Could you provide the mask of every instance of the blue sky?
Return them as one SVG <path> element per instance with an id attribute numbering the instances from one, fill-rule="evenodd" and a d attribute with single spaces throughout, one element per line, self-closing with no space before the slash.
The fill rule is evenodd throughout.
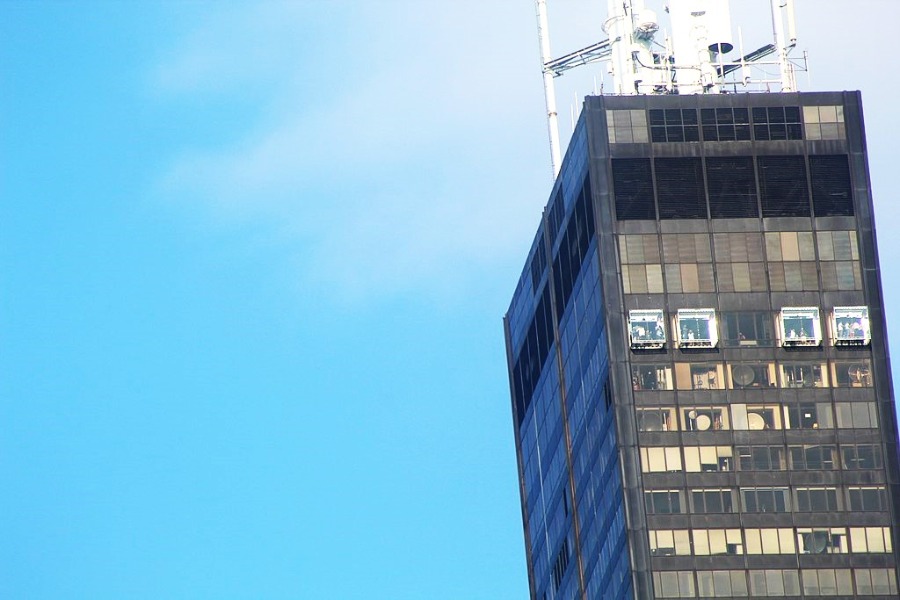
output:
<path id="1" fill-rule="evenodd" d="M 161 598 L 518 599 L 528 597 L 501 321 L 551 184 L 532 1 L 359 0 L 270 3 L 214 2 L 5 2 L 0 9 L 0 518 L 0 598 Z M 863 89 L 887 301 L 896 307 L 899 210 L 891 203 L 891 136 L 896 134 L 890 77 L 869 52 L 892 33 L 900 8 L 892 1 L 862 0 L 837 18 L 838 1 L 799 1 L 801 45 L 811 50 L 812 78 L 802 89 Z M 572 0 L 550 6 L 556 54 L 600 40 L 603 1 Z M 559 83 L 564 136 L 572 98 L 591 90 L 593 73 Z"/>

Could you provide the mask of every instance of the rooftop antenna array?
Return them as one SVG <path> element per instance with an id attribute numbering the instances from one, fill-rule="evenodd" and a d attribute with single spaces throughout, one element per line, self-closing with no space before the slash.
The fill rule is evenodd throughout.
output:
<path id="1" fill-rule="evenodd" d="M 734 49 L 728 0 L 668 0 L 664 10 L 669 15 L 670 33 L 657 40 L 660 29 L 657 13 L 646 7 L 645 0 L 607 0 L 607 18 L 602 27 L 609 38 L 556 58 L 551 57 L 547 0 L 536 0 L 538 26 L 553 175 L 555 179 L 562 164 L 554 79 L 572 68 L 606 60 L 613 80 L 613 93 L 623 95 L 654 94 L 710 94 L 764 91 L 796 92 L 795 72 L 808 70 L 806 53 L 796 58 L 791 56 L 797 42 L 794 0 L 769 0 L 773 27 L 773 42 L 745 54 L 740 33 L 738 55 L 730 56 Z M 777 77 L 770 73 L 777 68 Z"/>

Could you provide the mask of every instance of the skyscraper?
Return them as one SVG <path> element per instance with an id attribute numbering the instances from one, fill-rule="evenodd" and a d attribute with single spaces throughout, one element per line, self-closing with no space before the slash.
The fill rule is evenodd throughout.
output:
<path id="1" fill-rule="evenodd" d="M 900 464 L 860 95 L 855 92 L 814 93 L 593 96 L 586 99 L 504 322 L 531 596 L 535 600 L 621 598 L 842 597 L 897 598 Z"/>

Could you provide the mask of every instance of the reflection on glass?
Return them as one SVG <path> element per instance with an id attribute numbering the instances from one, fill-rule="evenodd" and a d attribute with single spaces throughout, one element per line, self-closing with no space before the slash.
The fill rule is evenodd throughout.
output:
<path id="1" fill-rule="evenodd" d="M 797 388 L 828 387 L 827 372 L 822 363 L 781 363 L 782 387 L 789 388 Z"/>
<path id="2" fill-rule="evenodd" d="M 696 596 L 694 583 L 694 575 L 693 571 L 653 571 L 653 585 L 656 597 L 663 598 L 693 598 Z"/>
<path id="3" fill-rule="evenodd" d="M 637 391 L 643 391 L 668 390 L 672 389 L 671 367 L 668 365 L 641 365 L 632 365 L 632 379 L 633 389 Z"/>
<path id="4" fill-rule="evenodd" d="M 783 346 L 817 346 L 821 344 L 821 327 L 819 317 L 819 309 L 815 307 L 786 307 L 781 309 L 781 338 Z"/>
<path id="5" fill-rule="evenodd" d="M 631 348 L 636 349 L 650 349 L 663 347 L 666 339 L 664 318 L 662 310 L 634 310 L 629 312 L 629 329 Z"/>
<path id="6" fill-rule="evenodd" d="M 889 553 L 893 551 L 892 536 L 890 527 L 854 527 L 850 529 L 850 539 L 853 553 Z"/>
<path id="7" fill-rule="evenodd" d="M 773 487 L 766 487 L 764 488 L 741 488 L 740 492 L 744 511 L 750 513 L 781 513 L 789 511 L 791 506 L 790 499 L 789 488 L 783 487 L 771 488 Z"/>
<path id="8" fill-rule="evenodd" d="M 846 528 L 797 528 L 797 540 L 801 553 L 808 554 L 836 554 L 847 553 L 849 550 L 846 540 Z"/>
<path id="9" fill-rule="evenodd" d="M 732 389 L 747 389 L 775 387 L 775 373 L 774 364 L 770 363 L 763 363 L 761 364 L 738 364 L 730 365 L 729 371 L 731 386 Z"/>
<path id="10" fill-rule="evenodd" d="M 774 339 L 772 321 L 772 316 L 768 313 L 760 311 L 754 312 L 733 312 L 725 313 L 723 318 L 724 326 L 724 343 L 728 346 L 771 346 Z"/>
<path id="11" fill-rule="evenodd" d="M 688 446 L 684 448 L 684 470 L 690 472 L 725 472 L 733 470 L 733 449 L 729 446 Z"/>
<path id="12" fill-rule="evenodd" d="M 652 556 L 660 556 L 691 555 L 691 548 L 689 538 L 689 532 L 685 530 L 649 530 L 650 551 Z"/>
<path id="13" fill-rule="evenodd" d="M 861 359 L 852 361 L 834 361 L 832 372 L 835 386 L 840 387 L 871 387 L 872 383 L 871 362 L 867 359 Z"/>
<path id="14" fill-rule="evenodd" d="M 715 313 L 715 309 L 679 309 L 676 317 L 679 348 L 711 348 L 716 346 L 718 342 Z"/>
<path id="15" fill-rule="evenodd" d="M 887 508 L 885 493 L 886 489 L 884 486 L 854 486 L 847 489 L 850 510 L 855 511 L 881 511 Z"/>
<path id="16" fill-rule="evenodd" d="M 693 530 L 694 550 L 695 555 L 701 556 L 730 555 L 742 555 L 744 552 L 744 548 L 740 529 L 712 529 L 708 530 L 698 529 Z"/>
<path id="17" fill-rule="evenodd" d="M 637 408 L 638 430 L 642 432 L 660 432 L 677 431 L 677 423 L 674 417 L 674 408 L 659 407 L 657 408 Z"/>
<path id="18" fill-rule="evenodd" d="M 684 390 L 724 389 L 723 365 L 719 363 L 676 363 L 675 368 L 677 388 Z"/>
<path id="19" fill-rule="evenodd" d="M 871 339 L 870 327 L 867 307 L 835 307 L 833 311 L 832 326 L 832 332 L 834 344 L 847 346 L 860 345 L 867 345 Z"/>
<path id="20" fill-rule="evenodd" d="M 695 489 L 691 491 L 691 497 L 693 508 L 693 512 L 701 514 L 724 513 L 730 513 L 734 512 L 734 503 L 732 490 L 728 489 Z"/>
<path id="21" fill-rule="evenodd" d="M 784 408 L 787 429 L 832 429 L 834 422 L 830 403 L 801 403 L 796 405 L 785 405 Z"/>
<path id="22" fill-rule="evenodd" d="M 736 404 L 732 406 L 732 419 L 733 429 L 738 430 L 767 430 L 769 429 L 778 430 L 782 429 L 782 412 L 780 406 L 772 405 L 754 405 Z"/>
<path id="23" fill-rule="evenodd" d="M 721 407 L 707 407 L 682 407 L 681 411 L 683 427 L 685 431 L 701 431 L 730 429 L 727 408 Z"/>
<path id="24" fill-rule="evenodd" d="M 882 467 L 882 451 L 880 445 L 874 444 L 862 444 L 858 445 L 846 445 L 842 447 L 843 466 L 846 469 L 854 470 L 859 469 L 874 469 Z"/>
<path id="25" fill-rule="evenodd" d="M 645 497 L 648 514 L 677 514 L 682 512 L 682 502 L 681 498 L 682 492 L 679 490 L 654 490 L 650 491 L 645 491 Z"/>
<path id="26" fill-rule="evenodd" d="M 835 458 L 836 454 L 836 447 L 827 445 L 807 445 L 803 446 L 789 446 L 789 454 L 791 461 L 791 468 L 795 470 L 834 470 L 836 466 Z"/>
<path id="27" fill-rule="evenodd" d="M 746 528 L 745 533 L 748 554 L 763 554 L 767 555 L 778 554 L 791 554 L 795 553 L 794 532 L 793 528 Z"/>
<path id="28" fill-rule="evenodd" d="M 745 471 L 771 471 L 784 470 L 784 451 L 782 447 L 778 446 L 738 446 L 736 449 L 738 456 L 738 462 L 740 470 Z"/>
<path id="29" fill-rule="evenodd" d="M 837 402 L 835 405 L 836 419 L 838 428 L 877 428 L 878 424 L 877 417 L 877 410 L 874 402 Z"/>
<path id="30" fill-rule="evenodd" d="M 804 487 L 795 489 L 796 499 L 796 510 L 802 512 L 827 512 L 839 510 L 837 488 L 833 487 Z"/>
<path id="31" fill-rule="evenodd" d="M 718 389 L 719 386 L 716 377 L 716 369 L 701 365 L 691 365 L 691 376 L 693 384 L 693 389 Z"/>
<path id="32" fill-rule="evenodd" d="M 642 467 L 642 472 L 646 473 L 659 472 L 677 472 L 682 470 L 681 448 L 677 447 L 654 447 L 652 448 L 641 448 L 640 451 Z"/>

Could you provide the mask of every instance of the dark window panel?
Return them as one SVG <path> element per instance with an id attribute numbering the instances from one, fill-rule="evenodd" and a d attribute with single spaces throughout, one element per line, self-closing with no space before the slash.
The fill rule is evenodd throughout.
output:
<path id="1" fill-rule="evenodd" d="M 682 117 L 681 110 L 677 109 L 667 109 L 664 111 L 665 115 L 665 121 L 667 125 L 682 125 Z"/>
<path id="2" fill-rule="evenodd" d="M 810 216 L 809 197 L 809 191 L 807 181 L 805 159 L 801 156 L 759 156 L 758 160 L 760 183 L 760 191 L 763 217 L 771 217 Z"/>
<path id="3" fill-rule="evenodd" d="M 682 512 L 679 492 L 668 490 L 663 491 L 651 491 L 645 492 L 646 503 L 648 513 L 653 514 L 677 514 Z"/>
<path id="4" fill-rule="evenodd" d="M 820 155 L 810 157 L 810 176 L 812 185 L 813 205 L 815 216 L 852 216 L 854 212 L 852 189 L 848 159 L 847 155 Z"/>
<path id="5" fill-rule="evenodd" d="M 684 133 L 685 128 L 680 125 L 670 125 L 666 127 L 667 141 L 672 142 L 681 142 L 686 141 Z"/>
<path id="6" fill-rule="evenodd" d="M 517 421 L 520 426 L 530 404 L 541 369 L 552 345 L 552 335 L 547 335 L 547 330 L 550 319 L 551 302 L 549 291 L 549 285 L 545 285 L 524 342 L 517 358 L 513 369 L 514 377 L 514 388 Z"/>
<path id="7" fill-rule="evenodd" d="M 563 544 L 558 553 L 554 565 L 552 575 L 553 582 L 555 590 L 558 590 L 566 573 L 569 564 L 570 552 L 568 539 L 564 539 Z"/>
<path id="8" fill-rule="evenodd" d="M 706 218 L 705 188 L 702 175 L 702 164 L 700 158 L 659 158 L 655 160 L 660 219 L 677 219 Z"/>
<path id="9" fill-rule="evenodd" d="M 656 219 L 656 213 L 654 204 L 652 179 L 650 158 L 638 158 L 636 159 L 612 159 L 613 181 L 617 220 L 625 220 Z"/>
<path id="10" fill-rule="evenodd" d="M 546 250 L 542 239 L 540 240 L 531 263 L 531 276 L 533 289 L 537 290 L 546 266 Z"/>
<path id="11" fill-rule="evenodd" d="M 565 205 L 561 186 L 560 186 L 554 199 L 548 215 L 548 223 L 550 236 L 550 240 L 551 247 L 554 246 L 563 221 L 565 217 Z"/>
<path id="12" fill-rule="evenodd" d="M 810 446 L 791 446 L 789 449 L 791 460 L 791 468 L 797 470 L 831 470 L 835 469 L 835 464 L 836 448 L 833 446 L 821 446 L 814 445 Z"/>
<path id="13" fill-rule="evenodd" d="M 747 109 L 718 108 L 720 109 L 702 109 L 700 114 L 702 126 L 703 139 L 708 142 L 721 141 L 750 140 L 749 113 Z"/>
<path id="14" fill-rule="evenodd" d="M 771 124 L 781 124 L 785 123 L 785 112 L 784 107 L 769 107 L 767 111 L 768 121 Z"/>
<path id="15" fill-rule="evenodd" d="M 594 232 L 592 211 L 589 210 L 591 194 L 589 180 L 586 179 L 578 198 L 575 203 L 565 230 L 562 241 L 553 262 L 554 287 L 557 311 L 559 319 L 566 308 L 573 288 L 578 277 Z"/>
<path id="16" fill-rule="evenodd" d="M 752 112 L 754 128 L 754 137 L 758 140 L 798 140 L 803 139 L 802 122 L 800 116 L 800 107 L 784 107 L 754 108 Z M 744 121 L 737 121 L 737 114 L 735 122 L 746 122 Z M 744 115 L 740 114 L 742 119 Z"/>
<path id="17" fill-rule="evenodd" d="M 718 135 L 719 141 L 734 141 L 736 137 L 735 130 L 733 126 L 720 126 L 718 129 Z"/>
<path id="18" fill-rule="evenodd" d="M 769 127 L 769 139 L 775 141 L 780 141 L 788 139 L 787 136 L 787 129 L 786 125 L 782 124 L 771 124 Z"/>
<path id="19" fill-rule="evenodd" d="M 706 160 L 710 207 L 710 217 L 715 218 L 735 218 L 758 217 L 758 212 L 756 185 L 752 157 L 711 157 Z"/>
<path id="20" fill-rule="evenodd" d="M 868 469 L 879 469 L 883 466 L 881 446 L 872 444 L 863 444 L 855 446 L 842 446 L 843 466 L 847 470 Z"/>
<path id="21" fill-rule="evenodd" d="M 699 133 L 697 111 L 693 109 L 667 109 L 665 110 L 650 110 L 651 140 L 655 142 L 672 142 L 699 141 Z"/>

